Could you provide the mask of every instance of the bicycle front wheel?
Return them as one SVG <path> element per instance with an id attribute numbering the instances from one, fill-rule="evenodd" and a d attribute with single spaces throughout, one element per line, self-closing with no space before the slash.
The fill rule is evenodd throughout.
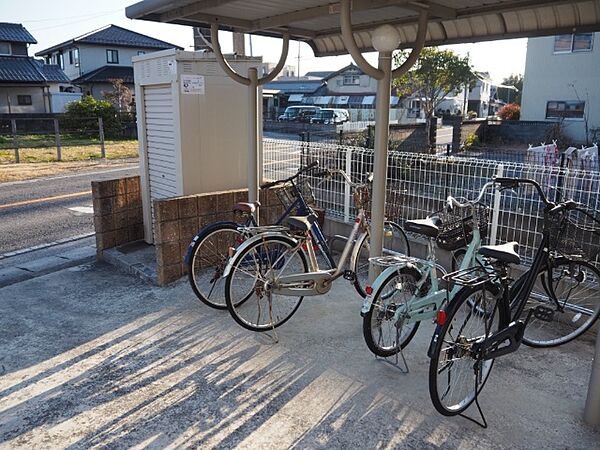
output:
<path id="1" fill-rule="evenodd" d="M 225 292 L 227 306 L 230 313 L 236 322 L 243 327 L 252 331 L 262 332 L 276 328 L 286 322 L 297 310 L 303 298 L 302 296 L 292 296 L 283 295 L 277 292 L 277 287 L 279 279 L 284 276 L 309 272 L 306 256 L 294 240 L 284 235 L 264 237 L 245 249 L 238 255 L 226 279 Z"/>
<path id="2" fill-rule="evenodd" d="M 469 407 L 484 386 L 493 365 L 493 360 L 482 360 L 475 357 L 472 347 L 475 342 L 488 337 L 508 324 L 509 311 L 498 298 L 497 291 L 491 284 L 476 288 L 466 287 L 461 289 L 446 307 L 446 321 L 436 329 L 436 338 L 431 356 L 429 371 L 429 391 L 433 404 L 437 411 L 446 416 L 453 416 L 461 413 Z"/>
<path id="3" fill-rule="evenodd" d="M 197 236 L 189 249 L 190 255 L 186 258 L 189 282 L 196 296 L 205 304 L 213 308 L 223 310 L 227 308 L 225 298 L 223 272 L 229 258 L 229 251 L 231 247 L 236 248 L 244 240 L 244 236 L 238 229 L 239 225 L 234 222 L 219 222 L 206 226 Z"/>
<path id="4" fill-rule="evenodd" d="M 353 270 L 355 275 L 354 282 L 354 287 L 361 297 L 366 297 L 366 293 L 365 289 L 369 282 L 369 263 L 370 245 L 369 234 L 366 233 L 358 238 L 357 244 L 359 247 Z M 384 225 L 383 248 L 383 256 L 398 255 L 398 254 L 410 256 L 410 248 L 408 240 L 404 231 L 398 224 L 387 220 Z"/>
<path id="5" fill-rule="evenodd" d="M 525 331 L 523 342 L 527 345 L 533 347 L 552 347 L 564 344 L 578 337 L 591 328 L 600 315 L 600 300 L 599 296 L 600 282 L 600 272 L 590 263 L 583 261 L 573 261 L 566 259 L 561 259 L 551 263 L 539 273 L 535 284 L 526 304 L 522 309 L 521 318 L 525 319 L 531 309 L 539 313 L 532 315 Z M 514 286 L 518 286 L 525 282 L 519 279 Z"/>
<path id="6" fill-rule="evenodd" d="M 389 275 L 374 294 L 373 301 L 369 310 L 363 319 L 363 335 L 368 348 L 376 355 L 382 357 L 388 357 L 396 354 L 409 343 L 417 332 L 419 321 L 408 324 L 403 323 L 409 315 L 410 300 L 416 292 L 416 285 L 422 275 L 415 269 L 404 267 Z M 396 319 L 396 314 L 400 309 L 400 317 Z"/>

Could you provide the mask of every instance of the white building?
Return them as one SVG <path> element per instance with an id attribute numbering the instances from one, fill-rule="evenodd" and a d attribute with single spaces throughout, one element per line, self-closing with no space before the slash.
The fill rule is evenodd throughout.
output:
<path id="1" fill-rule="evenodd" d="M 600 136 L 600 132 L 594 130 L 600 128 L 600 33 L 581 33 L 528 39 L 528 43 L 522 100 L 521 120 L 533 120 L 562 122 L 562 132 L 576 143 L 584 143 Z"/>

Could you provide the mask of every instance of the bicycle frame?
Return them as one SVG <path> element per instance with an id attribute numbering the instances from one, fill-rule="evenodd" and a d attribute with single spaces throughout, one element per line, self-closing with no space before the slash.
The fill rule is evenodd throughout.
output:
<path id="1" fill-rule="evenodd" d="M 364 211 L 360 209 L 351 232 L 338 263 L 328 270 L 320 270 L 314 253 L 311 234 L 300 238 L 285 234 L 295 242 L 294 253 L 299 251 L 307 253 L 310 268 L 310 272 L 281 277 L 272 285 L 272 292 L 282 295 L 293 296 L 315 296 L 327 293 L 331 288 L 332 282 L 344 274 L 344 268 L 349 257 L 353 266 L 358 256 L 359 249 L 356 244 L 363 233 L 367 233 L 367 223 Z M 223 277 L 228 276 L 232 268 L 238 261 L 245 249 L 266 237 L 282 235 L 277 232 L 267 232 L 255 235 L 242 243 L 228 263 L 224 271 Z M 275 261 L 274 266 L 279 262 Z"/>
<path id="2" fill-rule="evenodd" d="M 428 242 L 428 259 L 420 259 L 412 258 L 403 263 L 386 268 L 377 278 L 372 287 L 372 293 L 365 298 L 361 312 L 364 316 L 371 308 L 374 295 L 380 291 L 381 286 L 390 275 L 405 267 L 414 267 L 422 275 L 416 286 L 415 292 L 402 308 L 398 308 L 395 313 L 394 320 L 398 322 L 404 314 L 404 324 L 409 324 L 435 318 L 437 312 L 448 299 L 452 299 L 462 287 L 457 285 L 450 290 L 440 288 L 437 272 L 438 268 L 444 275 L 447 271 L 438 263 L 435 256 L 434 242 L 432 238 Z M 481 240 L 480 231 L 476 225 L 473 230 L 473 238 L 467 247 L 465 255 L 460 265 L 460 270 L 465 270 L 476 264 L 484 265 L 485 261 L 477 253 Z M 425 296 L 419 298 L 418 293 L 427 280 L 431 280 L 431 287 Z"/>

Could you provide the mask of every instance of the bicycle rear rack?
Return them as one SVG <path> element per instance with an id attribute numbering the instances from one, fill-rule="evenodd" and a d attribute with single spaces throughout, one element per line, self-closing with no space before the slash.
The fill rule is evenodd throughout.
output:
<path id="1" fill-rule="evenodd" d="M 467 269 L 451 272 L 443 276 L 442 279 L 447 282 L 459 285 L 471 287 L 477 287 L 489 282 L 497 281 L 499 278 L 498 274 L 494 271 L 488 268 L 480 266 L 477 266 Z"/>
<path id="2" fill-rule="evenodd" d="M 405 266 L 410 263 L 411 264 L 417 264 L 421 265 L 426 262 L 418 258 L 406 256 L 407 255 L 393 255 L 389 256 L 381 256 L 369 258 L 369 262 L 377 266 L 383 267 L 400 266 Z"/>
<path id="3" fill-rule="evenodd" d="M 289 228 L 279 225 L 271 225 L 267 226 L 242 226 L 237 228 L 238 232 L 247 233 L 252 236 L 263 233 L 270 232 L 288 232 Z"/>

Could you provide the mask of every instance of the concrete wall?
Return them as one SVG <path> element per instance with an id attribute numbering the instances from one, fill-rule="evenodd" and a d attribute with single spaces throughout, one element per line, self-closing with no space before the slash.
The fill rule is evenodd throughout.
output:
<path id="1" fill-rule="evenodd" d="M 0 114 L 41 113 L 49 112 L 43 91 L 41 86 L 19 86 L 4 87 L 0 87 Z M 18 105 L 17 96 L 19 95 L 31 95 L 32 105 Z M 10 102 L 10 109 L 9 106 L 9 100 Z"/>
<path id="2" fill-rule="evenodd" d="M 556 122 L 556 119 L 546 119 L 546 107 L 548 101 L 586 101 L 585 112 L 588 118 L 588 128 L 600 127 L 600 92 L 598 78 L 600 71 L 600 33 L 595 33 L 592 51 L 587 52 L 554 54 L 554 37 L 530 38 L 528 44 L 522 101 L 521 120 L 527 120 Z M 565 119 L 563 123 L 564 133 L 571 139 L 573 144 L 586 141 L 585 128 L 585 121 L 581 119 Z"/>
<path id="3" fill-rule="evenodd" d="M 329 92 L 334 95 L 341 95 L 358 94 L 371 93 L 371 95 L 375 95 L 377 88 L 377 80 L 365 74 L 361 74 L 355 71 L 349 70 L 334 77 L 327 81 L 327 87 Z M 343 83 L 344 75 L 349 75 L 352 74 L 360 74 L 360 84 L 358 85 L 344 85 Z"/>

